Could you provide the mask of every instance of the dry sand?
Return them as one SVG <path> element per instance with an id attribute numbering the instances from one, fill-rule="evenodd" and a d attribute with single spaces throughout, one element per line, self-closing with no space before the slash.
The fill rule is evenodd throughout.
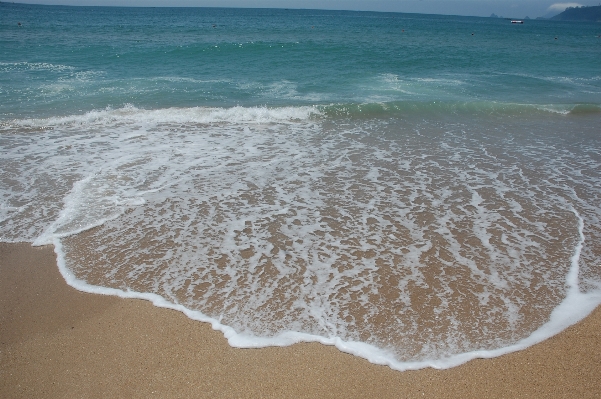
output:
<path id="1" fill-rule="evenodd" d="M 0 244 L 0 398 L 135 398 L 140 397 L 177 398 L 224 397 L 263 398 L 307 397 L 448 398 L 564 398 L 601 398 L 601 310 L 597 309 L 591 316 L 555 337 L 526 350 L 493 359 L 475 360 L 453 369 L 398 372 L 319 344 L 299 344 L 286 348 L 236 349 L 229 347 L 221 333 L 211 329 L 210 325 L 190 320 L 179 312 L 154 307 L 150 302 L 82 293 L 68 286 L 58 271 L 52 247 L 34 248 L 27 244 Z"/>

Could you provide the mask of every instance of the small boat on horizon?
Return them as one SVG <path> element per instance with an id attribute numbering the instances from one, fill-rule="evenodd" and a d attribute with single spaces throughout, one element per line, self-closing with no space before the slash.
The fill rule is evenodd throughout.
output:
<path id="1" fill-rule="evenodd" d="M 521 20 L 511 20 L 511 23 L 514 24 L 522 24 L 525 23 Z"/>

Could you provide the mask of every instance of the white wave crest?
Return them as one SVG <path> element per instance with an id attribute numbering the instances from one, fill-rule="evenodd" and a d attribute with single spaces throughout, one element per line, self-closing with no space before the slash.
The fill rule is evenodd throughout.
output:
<path id="1" fill-rule="evenodd" d="M 154 124 L 168 124 L 172 123 L 185 124 L 236 123 L 284 123 L 309 120 L 313 115 L 320 115 L 318 108 L 311 106 L 271 108 L 265 107 L 247 107 L 237 106 L 228 108 L 210 107 L 171 108 L 150 110 L 137 108 L 131 104 L 121 108 L 90 111 L 80 115 L 70 115 L 58 117 L 23 119 L 14 119 L 3 124 L 2 129 L 26 128 L 44 128 L 64 126 L 79 126 L 112 125 L 116 123 L 153 125 Z"/>

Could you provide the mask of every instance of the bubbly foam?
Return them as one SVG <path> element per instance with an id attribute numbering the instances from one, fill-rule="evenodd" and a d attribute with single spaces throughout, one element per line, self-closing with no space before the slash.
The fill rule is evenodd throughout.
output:
<path id="1" fill-rule="evenodd" d="M 120 123 L 129 125 L 135 124 L 152 126 L 158 124 L 171 124 L 184 123 L 205 124 L 225 122 L 270 123 L 276 122 L 281 123 L 308 119 L 313 115 L 319 114 L 319 110 L 315 107 L 308 106 L 304 107 L 287 107 L 277 108 L 255 107 L 210 108 L 204 107 L 159 109 L 151 110 L 139 109 L 132 105 L 117 109 L 108 108 L 100 111 L 93 111 L 80 115 L 74 115 L 37 119 L 21 119 L 4 122 L 2 126 L 4 130 L 22 128 L 54 128 L 63 126 L 72 128 L 79 126 L 91 127 L 96 126 L 109 126 Z"/>
<path id="2" fill-rule="evenodd" d="M 0 62 L 0 72 L 9 72 L 25 70 L 35 71 L 39 71 L 62 72 L 68 71 L 70 72 L 76 70 L 73 66 L 40 62 L 18 62 L 14 63 Z"/>
<path id="3" fill-rule="evenodd" d="M 565 142 L 561 127 L 570 122 L 559 114 L 547 125 L 538 119 L 534 125 L 541 129 L 524 136 L 516 126 L 532 122 L 527 119 L 506 122 L 502 130 L 485 117 L 456 123 L 385 118 L 329 117 L 316 107 L 260 108 L 173 108 L 148 111 L 131 106 L 57 118 L 14 120 L 4 125 L 2 169 L 2 215 L 0 233 L 3 241 L 29 241 L 56 246 L 60 270 L 70 284 L 84 291 L 147 299 L 159 306 L 177 309 L 222 331 L 232 346 L 257 347 L 315 340 L 399 370 L 427 367 L 450 367 L 476 357 L 492 357 L 534 344 L 581 319 L 601 301 L 598 243 L 601 233 L 599 202 L 600 166 L 595 135 Z"/>

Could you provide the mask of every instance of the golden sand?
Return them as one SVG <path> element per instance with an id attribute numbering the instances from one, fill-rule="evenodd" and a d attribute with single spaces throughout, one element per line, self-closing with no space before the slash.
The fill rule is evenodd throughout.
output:
<path id="1" fill-rule="evenodd" d="M 522 351 L 493 359 L 476 360 L 448 370 L 426 370 L 399 372 L 341 352 L 335 348 L 313 343 L 281 348 L 247 349 L 230 348 L 220 332 L 212 330 L 209 324 L 192 321 L 179 312 L 154 307 L 150 302 L 82 293 L 67 285 L 58 271 L 52 247 L 35 248 L 27 244 L 0 244 L 0 398 L 200 398 L 204 397 L 279 398 L 319 397 L 344 398 L 597 398 L 601 398 L 601 312 L 599 308 L 583 321 L 549 340 Z"/>

